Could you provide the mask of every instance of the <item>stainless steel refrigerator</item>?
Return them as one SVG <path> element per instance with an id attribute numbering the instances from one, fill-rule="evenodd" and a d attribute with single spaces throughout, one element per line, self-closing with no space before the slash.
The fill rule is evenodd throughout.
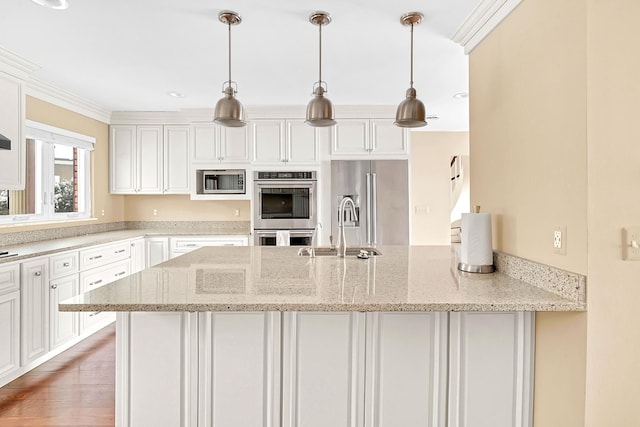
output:
<path id="1" fill-rule="evenodd" d="M 409 245 L 409 211 L 408 160 L 383 160 L 367 161 L 351 160 L 331 161 L 332 228 L 333 244 L 338 242 L 338 232 L 339 204 L 343 197 L 350 196 L 355 202 L 358 220 L 356 222 L 348 207 L 345 213 L 345 233 L 347 245 Z"/>

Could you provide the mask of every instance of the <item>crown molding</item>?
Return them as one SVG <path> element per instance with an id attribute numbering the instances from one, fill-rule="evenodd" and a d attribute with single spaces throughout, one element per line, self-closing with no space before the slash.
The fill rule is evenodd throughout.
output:
<path id="1" fill-rule="evenodd" d="M 82 98 L 70 92 L 50 84 L 36 77 L 31 76 L 25 83 L 26 94 L 69 110 L 88 117 L 109 124 L 111 116 L 111 111 L 98 104 Z"/>
<path id="2" fill-rule="evenodd" d="M 30 74 L 40 69 L 42 67 L 37 64 L 24 58 L 19 55 L 0 46 L 0 71 L 4 72 L 20 79 L 24 80 L 28 78 Z"/>
<path id="3" fill-rule="evenodd" d="M 482 0 L 451 37 L 453 41 L 463 46 L 466 54 L 470 53 L 495 27 L 519 5 L 522 0 Z"/>

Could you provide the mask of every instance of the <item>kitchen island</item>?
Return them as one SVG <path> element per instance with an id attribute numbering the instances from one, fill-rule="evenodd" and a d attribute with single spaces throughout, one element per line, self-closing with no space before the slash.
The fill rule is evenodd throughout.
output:
<path id="1" fill-rule="evenodd" d="M 117 311 L 117 426 L 341 426 L 529 426 L 531 422 L 534 311 L 561 311 L 584 310 L 584 281 L 555 271 L 551 276 L 561 279 L 547 289 L 566 288 L 554 293 L 499 272 L 485 275 L 458 272 L 455 252 L 448 247 L 382 246 L 382 255 L 366 259 L 298 256 L 296 247 L 204 247 L 59 304 L 62 311 Z M 574 298 L 571 292 L 576 282 L 582 287 Z"/>

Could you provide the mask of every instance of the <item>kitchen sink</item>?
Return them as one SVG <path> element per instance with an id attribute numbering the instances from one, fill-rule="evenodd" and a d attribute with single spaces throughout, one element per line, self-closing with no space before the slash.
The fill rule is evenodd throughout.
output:
<path id="1" fill-rule="evenodd" d="M 312 249 L 316 256 L 337 256 L 337 249 L 334 247 L 319 247 L 313 248 L 309 247 L 305 247 L 298 250 L 298 256 L 309 256 Z M 347 247 L 346 254 L 348 256 L 356 256 L 361 254 L 368 256 L 378 256 L 383 254 L 377 249 L 372 247 L 367 247 L 356 246 L 352 247 Z"/>

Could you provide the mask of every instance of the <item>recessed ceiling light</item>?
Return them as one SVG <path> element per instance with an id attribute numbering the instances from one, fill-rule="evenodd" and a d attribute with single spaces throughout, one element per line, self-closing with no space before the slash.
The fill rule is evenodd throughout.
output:
<path id="1" fill-rule="evenodd" d="M 435 115 L 430 115 L 425 118 L 428 120 L 439 120 L 439 116 Z"/>
<path id="2" fill-rule="evenodd" d="M 461 99 L 468 98 L 469 95 L 468 92 L 460 92 L 453 95 L 453 97 L 457 99 Z"/>
<path id="3" fill-rule="evenodd" d="M 179 92 L 175 91 L 171 91 L 166 93 L 168 94 L 166 95 L 177 98 L 181 98 L 185 97 L 185 95 Z"/>
<path id="4" fill-rule="evenodd" d="M 70 6 L 69 5 L 67 0 L 31 0 L 35 3 L 39 5 L 53 9 L 62 10 L 66 9 Z"/>

